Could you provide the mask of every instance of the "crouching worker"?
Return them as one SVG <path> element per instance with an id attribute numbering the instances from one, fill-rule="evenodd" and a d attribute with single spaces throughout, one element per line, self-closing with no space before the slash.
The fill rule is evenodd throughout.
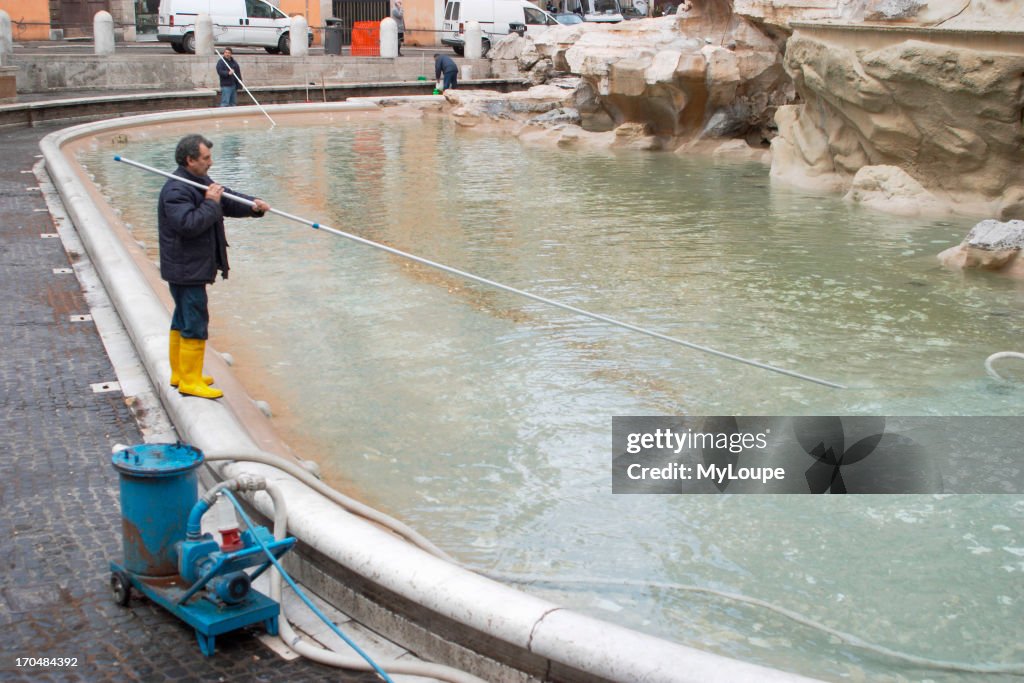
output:
<path id="1" fill-rule="evenodd" d="M 443 83 L 441 87 L 441 92 L 457 86 L 458 76 L 458 67 L 454 61 L 446 55 L 434 53 L 435 65 L 435 80 L 440 80 L 443 73 Z"/>
<path id="2" fill-rule="evenodd" d="M 221 398 L 224 392 L 209 386 L 214 380 L 202 373 L 209 319 L 206 285 L 214 283 L 218 270 L 226 280 L 229 270 L 224 217 L 260 217 L 270 208 L 266 202 L 233 191 L 213 182 L 207 174 L 213 163 L 211 151 L 213 143 L 200 135 L 189 135 L 179 141 L 174 155 L 178 166 L 173 175 L 207 185 L 206 191 L 176 180 L 168 179 L 160 193 L 158 207 L 158 225 L 161 277 L 168 282 L 175 306 L 171 321 L 169 352 L 172 386 L 177 386 L 181 394 L 213 399 Z M 251 207 L 223 196 L 224 191 L 254 201 L 255 207 Z"/>

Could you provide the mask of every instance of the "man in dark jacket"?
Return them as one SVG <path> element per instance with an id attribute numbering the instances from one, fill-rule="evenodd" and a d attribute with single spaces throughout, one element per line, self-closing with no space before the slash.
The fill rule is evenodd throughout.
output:
<path id="1" fill-rule="evenodd" d="M 205 191 L 176 180 L 168 179 L 160 193 L 158 207 L 158 224 L 161 277 L 168 282 L 175 307 L 171 322 L 169 349 L 171 382 L 182 394 L 214 399 L 222 397 L 224 392 L 208 386 L 214 379 L 202 374 L 209 319 L 206 285 L 214 283 L 218 270 L 226 280 L 229 270 L 224 217 L 260 217 L 270 208 L 266 202 L 230 190 L 212 181 L 206 174 L 213 163 L 211 150 L 213 143 L 200 135 L 189 135 L 179 141 L 174 155 L 178 166 L 173 175 L 209 186 Z M 254 207 L 223 197 L 225 191 L 254 202 Z"/>
<path id="2" fill-rule="evenodd" d="M 234 60 L 231 48 L 225 48 L 222 54 L 222 58 L 217 61 L 216 68 L 219 78 L 221 93 L 221 107 L 236 106 L 237 100 L 237 90 L 241 77 L 240 68 L 236 60 Z"/>
<path id="3" fill-rule="evenodd" d="M 442 92 L 447 89 L 456 87 L 458 78 L 458 67 L 454 61 L 446 55 L 434 54 L 435 64 L 435 80 L 440 79 L 443 73 L 444 79 L 442 87 Z"/>

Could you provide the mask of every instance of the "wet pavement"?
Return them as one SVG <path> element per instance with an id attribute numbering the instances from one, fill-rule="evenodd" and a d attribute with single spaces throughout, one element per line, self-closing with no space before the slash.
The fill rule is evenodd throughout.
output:
<path id="1" fill-rule="evenodd" d="M 348 673 L 299 659 L 286 662 L 256 639 L 262 628 L 245 629 L 217 637 L 217 653 L 212 658 L 201 655 L 192 629 L 149 601 L 136 596 L 128 609 L 114 604 L 109 587 L 109 562 L 122 560 L 118 479 L 109 462 L 112 445 L 143 442 L 142 432 L 124 395 L 116 387 L 116 376 L 72 265 L 80 256 L 65 250 L 31 168 L 39 161 L 38 140 L 61 126 L 0 130 L 0 289 L 5 293 L 0 302 L 0 429 L 5 440 L 0 450 L 0 602 L 0 681 L 379 681 L 371 674 Z"/>

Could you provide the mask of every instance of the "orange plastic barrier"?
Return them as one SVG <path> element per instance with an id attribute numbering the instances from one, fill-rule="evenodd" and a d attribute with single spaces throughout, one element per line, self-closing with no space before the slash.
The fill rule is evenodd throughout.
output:
<path id="1" fill-rule="evenodd" d="M 354 22 L 352 36 L 350 54 L 353 56 L 379 56 L 380 52 L 380 29 L 379 22 L 369 21 L 363 21 L 359 22 Z"/>

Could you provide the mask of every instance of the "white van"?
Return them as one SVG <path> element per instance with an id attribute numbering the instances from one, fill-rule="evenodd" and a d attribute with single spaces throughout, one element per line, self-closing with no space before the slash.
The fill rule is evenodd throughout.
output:
<path id="1" fill-rule="evenodd" d="M 160 42 L 169 42 L 176 52 L 193 54 L 195 50 L 194 26 L 198 15 L 202 13 L 210 14 L 213 25 L 214 42 L 218 46 L 247 46 L 264 47 L 270 54 L 290 53 L 290 33 L 291 19 L 277 8 L 262 0 L 161 0 L 158 11 L 157 37 Z M 312 43 L 312 32 L 307 37 Z"/>
<path id="2" fill-rule="evenodd" d="M 550 27 L 558 24 L 554 17 L 534 4 L 525 0 L 449 0 L 446 4 L 441 37 L 441 43 L 452 48 L 459 57 L 464 54 L 464 34 L 466 22 L 474 20 L 480 24 L 483 36 L 483 55 L 487 54 L 491 44 L 511 32 L 510 26 L 524 31 L 526 35 L 535 36 Z"/>
<path id="3" fill-rule="evenodd" d="M 582 17 L 584 21 L 591 22 L 616 23 L 624 21 L 624 16 L 618 0 L 561 0 L 560 4 L 563 12 L 569 12 L 574 13 Z"/>

